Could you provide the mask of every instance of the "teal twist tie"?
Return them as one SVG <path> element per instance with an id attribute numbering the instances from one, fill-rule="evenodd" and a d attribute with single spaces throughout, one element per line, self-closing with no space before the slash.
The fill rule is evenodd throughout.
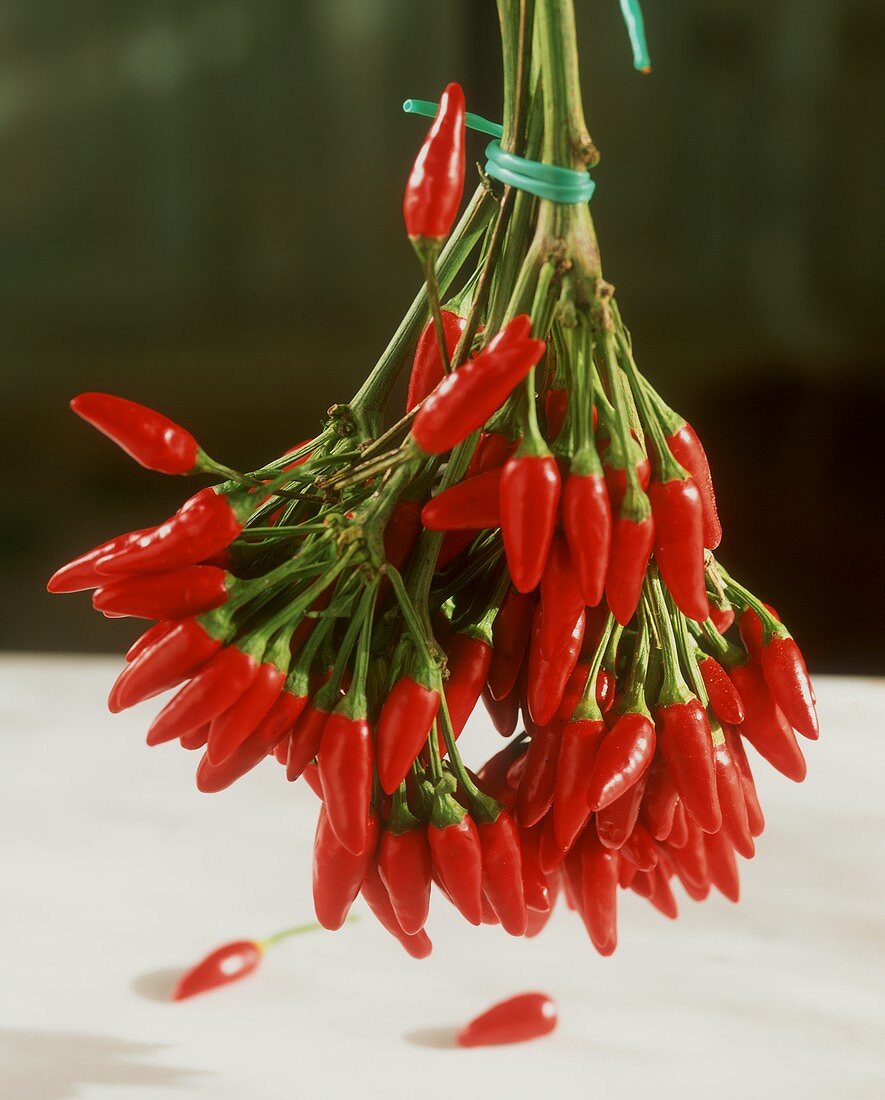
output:
<path id="1" fill-rule="evenodd" d="M 487 146 L 485 172 L 491 177 L 505 184 L 530 193 L 540 198 L 563 204 L 578 204 L 587 202 L 593 195 L 596 185 L 587 172 L 537 162 L 502 150 L 499 141 L 503 131 L 502 125 L 468 112 L 464 121 L 469 128 L 492 136 L 493 140 Z M 403 111 L 433 118 L 436 114 L 438 105 L 430 101 L 407 99 L 403 105 Z"/>

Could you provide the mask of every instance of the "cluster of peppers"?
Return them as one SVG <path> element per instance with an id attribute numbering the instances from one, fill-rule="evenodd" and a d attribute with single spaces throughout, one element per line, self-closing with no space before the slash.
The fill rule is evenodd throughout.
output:
<path id="1" fill-rule="evenodd" d="M 713 888 L 737 900 L 737 856 L 751 858 L 764 823 L 744 745 L 748 743 L 785 776 L 800 782 L 806 767 L 795 735 L 818 737 L 814 698 L 800 650 L 775 612 L 734 579 L 714 555 L 721 533 L 708 462 L 693 427 L 666 405 L 640 370 L 610 287 L 598 273 L 587 206 L 564 206 L 483 180 L 454 232 L 464 184 L 464 93 L 450 84 L 410 177 L 404 207 L 406 226 L 426 276 L 425 286 L 375 370 L 350 404 L 333 406 L 319 434 L 252 472 L 238 472 L 211 459 L 190 433 L 153 410 L 107 394 L 82 394 L 71 407 L 148 469 L 216 478 L 159 525 L 116 536 L 61 568 L 48 583 L 53 593 L 91 589 L 96 610 L 155 620 L 131 648 L 108 701 L 115 712 L 176 689 L 149 727 L 148 744 L 176 741 L 202 753 L 195 777 L 200 791 L 220 791 L 272 756 L 291 782 L 304 777 L 321 801 L 314 851 L 313 891 L 317 918 L 326 929 L 341 928 L 357 895 L 414 958 L 430 954 L 427 922 L 433 884 L 471 924 L 494 923 L 516 937 L 537 935 L 561 896 L 580 915 L 598 952 L 616 948 L 616 890 L 628 888 L 674 918 L 674 881 L 699 900 Z M 510 143 L 558 160 L 556 107 L 533 89 L 544 115 L 531 111 L 531 50 L 541 72 L 559 68 L 573 43 L 567 0 L 546 0 L 538 5 L 533 48 L 528 4 L 501 4 L 510 87 Z M 465 766 L 456 741 L 481 698 L 507 745 L 475 771 Z M 396 376 L 411 356 L 406 414 L 385 430 L 383 419 Z"/>

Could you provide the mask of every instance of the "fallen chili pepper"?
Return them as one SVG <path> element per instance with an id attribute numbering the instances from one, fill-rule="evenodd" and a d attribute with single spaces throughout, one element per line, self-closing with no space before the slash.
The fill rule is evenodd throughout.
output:
<path id="1" fill-rule="evenodd" d="M 705 584 L 705 563 L 703 539 L 703 515 L 699 490 L 691 477 L 675 477 L 668 480 L 653 479 L 648 493 L 651 504 L 654 524 L 654 554 L 661 575 L 679 609 L 688 617 L 697 621 L 704 621 L 710 616 Z"/>
<path id="2" fill-rule="evenodd" d="M 454 781 L 450 785 L 441 781 L 434 795 L 430 824 L 427 832 L 433 866 L 453 904 L 472 925 L 479 926 L 482 922 L 482 861 L 480 841 L 476 825 L 468 812 L 451 797 Z"/>
<path id="3" fill-rule="evenodd" d="M 705 656 L 697 663 L 708 694 L 711 709 L 722 722 L 738 726 L 744 720 L 744 708 L 739 693 L 723 667 L 713 657 Z"/>
<path id="4" fill-rule="evenodd" d="M 488 687 L 493 698 L 500 700 L 510 695 L 516 683 L 530 639 L 534 609 L 534 602 L 530 596 L 520 593 L 515 588 L 510 588 L 495 618 L 492 629 L 493 649 L 488 676 Z"/>
<path id="5" fill-rule="evenodd" d="M 125 577 L 98 587 L 93 595 L 93 606 L 96 610 L 111 614 L 160 620 L 165 619 L 183 619 L 220 606 L 226 602 L 230 585 L 234 580 L 226 571 L 210 565 L 191 565 L 172 571 Z"/>
<path id="6" fill-rule="evenodd" d="M 407 675 L 399 678 L 385 699 L 376 725 L 376 764 L 380 783 L 386 794 L 393 794 L 405 778 L 430 735 L 440 704 L 440 693 L 429 684 Z"/>
<path id="7" fill-rule="evenodd" d="M 508 567 L 515 589 L 524 593 L 532 591 L 539 584 L 545 568 L 553 539 L 561 488 L 560 474 L 555 458 L 548 452 L 539 451 L 534 444 L 531 450 L 521 450 L 504 465 L 500 485 L 501 527 Z"/>
<path id="8" fill-rule="evenodd" d="M 96 567 L 101 574 L 109 576 L 123 574 L 166 571 L 201 562 L 229 545 L 241 532 L 244 520 L 254 507 L 243 498 L 233 498 L 208 487 L 196 494 L 169 519 L 135 541 L 97 560 Z"/>
<path id="9" fill-rule="evenodd" d="M 497 1004 L 469 1022 L 457 1035 L 457 1043 L 463 1047 L 471 1047 L 508 1044 L 527 1041 L 551 1033 L 557 1025 L 558 1020 L 555 1002 L 547 994 L 532 992 L 515 996 Z"/>
<path id="10" fill-rule="evenodd" d="M 462 198 L 465 169 L 465 105 L 463 91 L 458 83 L 449 83 L 443 91 L 435 118 L 411 170 L 405 192 L 403 210 L 406 229 L 410 239 L 442 242 L 451 231 Z"/>
<path id="11" fill-rule="evenodd" d="M 442 380 L 445 375 L 445 368 L 440 355 L 434 322 L 431 320 L 424 326 L 419 337 L 409 378 L 406 405 L 406 411 L 410 412 L 425 399 Z M 443 309 L 440 312 L 447 351 L 450 361 L 466 326 L 466 319 L 449 310 Z"/>
<path id="12" fill-rule="evenodd" d="M 148 469 L 171 475 L 192 473 L 200 468 L 204 457 L 194 437 L 189 432 L 158 412 L 132 401 L 105 393 L 92 392 L 81 394 L 71 400 L 70 407 L 75 413 L 113 441 L 139 464 Z"/>
<path id="13" fill-rule="evenodd" d="M 374 814 L 369 820 L 366 846 L 360 854 L 353 854 L 339 841 L 331 824 L 324 803 L 320 809 L 314 845 L 313 876 L 313 898 L 317 919 L 324 928 L 334 931 L 341 928 L 370 870 L 374 865 L 379 820 Z"/>
<path id="14" fill-rule="evenodd" d="M 179 978 L 172 993 L 172 1001 L 179 1001 L 241 979 L 253 972 L 261 963 L 264 952 L 264 944 L 254 940 L 242 940 L 229 943 L 217 948 Z"/>
<path id="15" fill-rule="evenodd" d="M 482 889 L 505 931 L 514 936 L 523 936 L 527 927 L 526 903 L 523 884 L 522 859 L 519 832 L 513 819 L 506 809 L 501 809 L 493 821 L 480 821 L 477 827 L 482 854 Z"/>
<path id="16" fill-rule="evenodd" d="M 576 579 L 584 602 L 589 606 L 597 606 L 603 597 L 612 541 L 612 514 L 610 500 L 597 457 L 595 464 L 589 457 L 590 448 L 574 457 L 562 494 L 562 522 Z"/>
<path id="17" fill-rule="evenodd" d="M 654 725 L 645 713 L 627 713 L 621 715 L 610 732 L 604 737 L 597 753 L 587 788 L 587 800 L 590 811 L 598 812 L 617 800 L 646 774 L 654 756 L 656 742 Z"/>
<path id="18" fill-rule="evenodd" d="M 473 531 L 500 526 L 501 518 L 499 501 L 501 472 L 500 468 L 489 470 L 454 485 L 435 496 L 424 507 L 421 514 L 422 524 L 429 530 L 442 531 L 468 530 Z"/>
<path id="19" fill-rule="evenodd" d="M 422 451 L 429 454 L 440 454 L 450 450 L 485 423 L 542 357 L 546 346 L 544 341 L 529 339 L 530 320 L 522 315 L 517 317 L 480 353 L 446 377 L 427 398 L 415 417 L 411 432 L 412 437 Z"/>

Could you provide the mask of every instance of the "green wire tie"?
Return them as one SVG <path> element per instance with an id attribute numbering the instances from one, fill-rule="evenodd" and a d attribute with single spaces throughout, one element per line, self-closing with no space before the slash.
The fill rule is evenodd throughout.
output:
<path id="1" fill-rule="evenodd" d="M 485 171 L 487 175 L 503 183 L 545 199 L 563 204 L 577 204 L 587 202 L 593 195 L 596 185 L 587 172 L 538 162 L 501 150 L 499 139 L 503 131 L 502 125 L 468 112 L 464 118 L 469 128 L 492 136 L 493 140 L 487 146 Z M 431 101 L 408 99 L 403 104 L 404 112 L 434 118 L 439 105 Z"/>
<path id="2" fill-rule="evenodd" d="M 620 0 L 621 11 L 627 30 L 633 54 L 633 60 L 634 68 L 643 73 L 651 72 L 651 63 L 646 40 L 643 14 L 638 0 Z"/>

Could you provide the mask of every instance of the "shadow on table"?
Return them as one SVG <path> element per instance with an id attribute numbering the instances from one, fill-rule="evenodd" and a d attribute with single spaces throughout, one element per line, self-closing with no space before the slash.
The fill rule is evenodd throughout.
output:
<path id="1" fill-rule="evenodd" d="M 185 968 L 180 967 L 176 968 L 167 968 L 150 971 L 136 976 L 132 982 L 132 988 L 135 993 L 145 999 L 158 1002 L 171 1002 L 173 990 L 179 979 L 185 972 Z"/>
<path id="2" fill-rule="evenodd" d="M 80 1086 L 88 1084 L 111 1086 L 144 1086 L 167 1087 L 188 1083 L 186 1079 L 201 1071 L 149 1064 L 150 1059 L 167 1047 L 162 1044 L 139 1043 L 100 1035 L 73 1032 L 6 1029 L 0 1029 L 0 1064 L 3 1083 L 0 1094 L 15 1100 L 72 1100 L 81 1095 Z"/>

